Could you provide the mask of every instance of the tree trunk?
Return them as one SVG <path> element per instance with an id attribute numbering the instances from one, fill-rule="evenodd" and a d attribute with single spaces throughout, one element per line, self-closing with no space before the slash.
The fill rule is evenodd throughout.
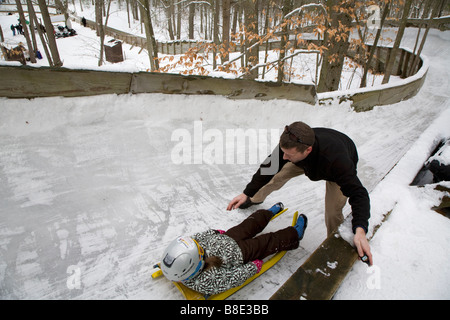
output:
<path id="1" fill-rule="evenodd" d="M 245 26 L 246 48 L 249 48 L 258 41 L 258 0 L 245 0 L 243 4 L 244 8 Z M 246 56 L 246 65 L 249 71 L 248 73 L 244 75 L 244 78 L 249 79 L 256 79 L 258 76 L 258 68 L 253 69 L 253 67 L 257 65 L 259 61 L 259 44 L 251 49 L 248 50 Z"/>
<path id="2" fill-rule="evenodd" d="M 350 7 L 355 4 L 351 2 L 346 2 L 339 0 L 327 0 L 328 24 L 324 39 L 324 44 L 327 48 L 323 55 L 322 65 L 317 92 L 325 92 L 338 90 L 344 61 L 349 45 L 349 38 L 352 19 L 349 14 Z"/>
<path id="3" fill-rule="evenodd" d="M 232 33 L 230 34 L 234 34 L 237 32 L 238 20 L 240 16 L 239 14 L 240 12 L 240 1 L 239 3 L 238 1 L 234 3 L 233 10 L 233 18 L 230 32 Z"/>
<path id="4" fill-rule="evenodd" d="M 182 8 L 182 4 L 180 0 L 178 3 L 177 1 L 177 20 L 176 27 L 177 27 L 176 31 L 177 39 L 180 40 L 181 38 L 181 22 Z"/>
<path id="5" fill-rule="evenodd" d="M 440 0 L 442 1 L 437 1 L 435 2 L 435 6 L 431 14 L 430 20 L 428 23 L 419 48 L 417 52 L 416 54 L 415 52 L 415 57 L 408 72 L 408 76 L 410 76 L 414 74 L 417 67 L 420 59 L 420 55 L 422 51 L 429 31 L 431 27 L 432 21 L 434 18 L 438 16 L 441 5 L 444 0 Z"/>
<path id="6" fill-rule="evenodd" d="M 49 14 L 47 5 L 45 1 L 46 0 L 38 0 L 39 5 L 46 30 L 47 37 L 50 50 L 52 57 L 53 63 L 55 67 L 61 67 L 63 64 L 60 58 L 56 42 L 54 35 L 54 30 Z"/>
<path id="7" fill-rule="evenodd" d="M 108 5 L 107 10 L 105 14 L 105 22 L 103 25 L 102 13 L 104 5 L 104 0 L 96 0 L 96 21 L 98 22 L 98 26 L 100 39 L 100 50 L 98 66 L 101 66 L 103 63 L 104 49 L 105 29 L 107 25 L 108 21 L 111 3 L 111 0 L 108 0 Z M 98 7 L 97 5 L 98 2 Z"/>
<path id="8" fill-rule="evenodd" d="M 127 19 L 129 28 L 131 28 L 130 12 L 130 8 L 129 10 L 130 7 L 129 0 L 126 0 L 127 17 Z M 80 0 L 80 4 L 82 1 Z"/>
<path id="9" fill-rule="evenodd" d="M 103 24 L 103 17 L 102 12 L 103 0 L 95 0 L 95 13 L 96 23 L 97 35 L 99 36 L 100 40 L 100 52 L 99 57 L 98 66 L 101 66 L 103 63 L 104 39 L 105 36 Z"/>
<path id="10" fill-rule="evenodd" d="M 204 17 L 204 39 L 207 40 L 208 40 L 210 36 L 208 32 L 209 30 L 209 25 L 210 21 L 208 12 L 210 11 L 210 8 L 205 6 L 204 7 L 203 13 Z"/>
<path id="11" fill-rule="evenodd" d="M 366 87 L 367 77 L 368 71 L 370 67 L 377 45 L 380 37 L 384 22 L 390 10 L 390 3 L 388 2 L 385 6 L 382 17 L 380 23 L 380 27 L 377 31 L 374 42 L 370 51 L 369 56 L 366 62 L 363 75 L 361 81 L 360 88 Z"/>
<path id="12" fill-rule="evenodd" d="M 219 45 L 219 0 L 213 0 L 214 4 L 213 13 L 213 44 L 214 42 L 213 49 L 213 69 L 215 70 L 217 66 L 217 49 Z"/>
<path id="13" fill-rule="evenodd" d="M 230 0 L 223 0 L 222 5 L 222 18 L 223 32 L 222 39 L 223 47 L 224 51 L 222 59 L 224 62 L 229 60 L 229 52 L 228 54 L 230 39 Z"/>
<path id="14" fill-rule="evenodd" d="M 32 13 L 29 11 L 31 11 L 29 7 L 31 3 L 29 2 L 31 1 L 27 0 L 27 5 L 29 17 L 29 23 L 32 43 L 33 45 L 35 55 L 37 53 L 38 47 L 36 39 L 35 30 L 35 25 L 34 20 L 32 17 Z"/>
<path id="15" fill-rule="evenodd" d="M 30 20 L 33 20 L 36 26 L 41 42 L 42 45 L 50 67 L 52 67 L 53 63 L 51 55 L 47 46 L 47 44 L 45 38 L 43 34 L 43 31 L 39 22 L 36 16 L 31 0 L 27 0 L 27 4 L 30 18 Z"/>
<path id="16" fill-rule="evenodd" d="M 385 73 L 382 82 L 382 84 L 388 83 L 389 81 L 396 58 L 396 54 L 400 45 L 404 32 L 406 25 L 407 20 L 411 6 L 412 2 L 412 0 L 406 0 L 403 11 L 403 13 L 400 26 L 394 43 L 393 47 L 390 53 L 388 62 L 386 64 Z"/>
<path id="17" fill-rule="evenodd" d="M 189 14 L 188 18 L 189 22 L 188 29 L 188 35 L 189 39 L 193 40 L 194 38 L 194 25 L 195 9 L 195 5 L 196 4 L 193 3 L 189 4 Z"/>
<path id="18" fill-rule="evenodd" d="M 140 3 L 141 16 L 144 18 L 144 27 L 145 27 L 147 43 L 146 44 L 150 62 L 151 70 L 152 71 L 159 69 L 158 56 L 157 44 L 155 38 L 151 18 L 150 11 L 150 7 L 149 0 L 141 0 Z"/>
<path id="19" fill-rule="evenodd" d="M 174 15 L 173 6 L 172 0 L 167 0 L 169 1 L 164 1 L 164 4 L 166 8 L 166 12 L 168 28 L 169 36 L 171 40 L 174 40 L 175 38 L 174 33 L 174 29 L 172 21 L 173 15 Z"/>
<path id="20" fill-rule="evenodd" d="M 278 63 L 278 67 L 277 82 L 279 83 L 283 82 L 284 76 L 285 63 L 284 59 L 286 55 L 287 48 L 287 44 L 289 39 L 289 25 L 288 21 L 283 21 L 285 16 L 292 10 L 292 0 L 283 0 L 282 15 L 283 15 L 282 22 L 282 26 L 280 46 L 280 50 Z"/>
<path id="21" fill-rule="evenodd" d="M 266 67 L 268 57 L 269 43 L 269 38 L 266 39 L 265 44 L 264 65 L 263 66 L 261 78 L 264 79 L 267 66 Z M 262 33 L 267 33 L 269 30 L 269 21 L 270 1 L 267 1 L 265 9 L 265 13 L 264 32 Z"/>
<path id="22" fill-rule="evenodd" d="M 36 63 L 35 52 L 35 50 L 30 39 L 30 36 L 26 22 L 24 14 L 20 0 L 15 0 L 19 14 L 19 18 L 21 23 L 23 27 L 24 35 L 27 43 L 30 60 L 31 63 Z"/>

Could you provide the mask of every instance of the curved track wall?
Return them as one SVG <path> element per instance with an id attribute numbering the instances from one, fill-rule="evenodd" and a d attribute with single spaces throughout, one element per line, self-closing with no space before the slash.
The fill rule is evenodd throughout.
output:
<path id="1" fill-rule="evenodd" d="M 227 79 L 202 76 L 187 76 L 172 74 L 142 72 L 136 73 L 94 71 L 90 70 L 75 70 L 63 68 L 51 68 L 47 67 L 35 68 L 27 66 L 0 65 L 0 96 L 11 98 L 29 98 L 55 96 L 63 96 L 68 97 L 106 94 L 151 93 L 184 94 L 199 94 L 222 95 L 234 99 L 258 99 L 262 100 L 283 99 L 305 102 L 311 104 L 324 104 L 337 99 L 341 101 L 350 101 L 355 111 L 366 111 L 377 105 L 384 105 L 396 103 L 414 96 L 420 89 L 424 82 L 428 69 L 428 63 L 421 56 L 417 71 L 414 75 L 396 82 L 378 86 L 352 90 L 321 93 L 317 94 L 314 85 L 303 85 L 287 83 L 262 82 L 242 79 Z M 394 75 L 403 75 L 414 56 L 409 50 L 399 49 L 394 67 Z M 382 48 L 378 56 L 376 68 L 383 70 L 386 59 L 390 54 L 391 48 Z"/>

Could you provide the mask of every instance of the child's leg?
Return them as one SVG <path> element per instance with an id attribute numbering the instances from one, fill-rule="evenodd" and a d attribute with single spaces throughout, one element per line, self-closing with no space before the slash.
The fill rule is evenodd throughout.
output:
<path id="1" fill-rule="evenodd" d="M 287 228 L 274 232 L 260 235 L 254 238 L 238 241 L 238 244 L 242 251 L 243 255 L 244 263 L 258 259 L 263 259 L 268 256 L 281 251 L 288 250 L 292 250 L 298 248 L 299 244 L 299 239 L 297 231 L 292 227 L 287 227 Z"/>
<path id="2" fill-rule="evenodd" d="M 248 239 L 253 237 L 264 229 L 270 221 L 273 216 L 273 213 L 267 210 L 261 210 L 256 211 L 242 222 L 238 225 L 228 230 L 225 234 L 233 239 L 238 242 L 242 240 Z"/>

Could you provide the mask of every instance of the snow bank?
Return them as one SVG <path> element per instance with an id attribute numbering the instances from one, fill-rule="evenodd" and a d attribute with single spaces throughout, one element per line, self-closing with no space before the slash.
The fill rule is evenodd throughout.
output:
<path id="1" fill-rule="evenodd" d="M 439 142 L 443 139 L 450 137 L 450 109 L 446 109 L 423 133 L 401 160 L 371 194 L 372 211 L 370 237 L 372 234 L 374 226 L 380 223 L 387 212 L 393 210 L 371 241 L 371 250 L 374 256 L 374 266 L 369 268 L 357 262 L 336 294 L 334 299 L 414 299 L 450 299 L 450 271 L 448 267 L 450 260 L 448 250 L 450 243 L 450 220 L 430 209 L 440 203 L 443 193 L 435 190 L 436 183 L 420 187 L 409 185 Z M 350 240 L 351 227 L 347 220 L 340 230 Z M 450 182 L 439 183 L 449 188 Z"/>

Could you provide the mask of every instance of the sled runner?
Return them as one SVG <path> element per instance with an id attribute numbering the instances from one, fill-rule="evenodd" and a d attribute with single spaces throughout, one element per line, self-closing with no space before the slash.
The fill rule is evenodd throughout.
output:
<path id="1" fill-rule="evenodd" d="M 256 274 L 248 279 L 241 285 L 230 289 L 221 293 L 209 296 L 204 295 L 187 287 L 179 282 L 172 282 L 179 290 L 187 300 L 223 300 L 230 296 L 254 280 L 260 276 L 272 267 L 285 255 L 286 251 L 282 251 L 275 254 L 269 259 L 263 263 L 262 267 L 259 273 Z M 159 267 L 159 263 L 154 267 L 158 269 L 152 274 L 152 278 L 154 279 L 163 275 L 162 271 Z M 298 211 L 296 211 L 293 218 L 292 225 L 293 227 L 297 221 L 298 215 Z M 276 218 L 288 210 L 288 208 L 286 208 L 274 216 L 271 220 Z"/>

